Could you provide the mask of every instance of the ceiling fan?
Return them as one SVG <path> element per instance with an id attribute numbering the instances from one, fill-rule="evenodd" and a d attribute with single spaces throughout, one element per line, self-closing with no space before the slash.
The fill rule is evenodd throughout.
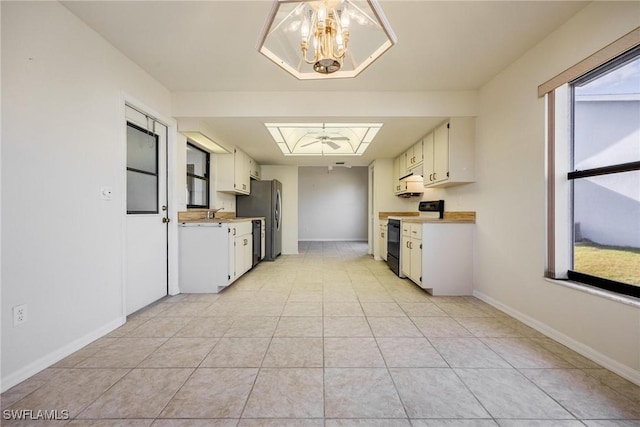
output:
<path id="1" fill-rule="evenodd" d="M 319 135 L 316 140 L 309 142 L 305 144 L 301 145 L 301 147 L 306 147 L 319 142 L 322 144 L 325 144 L 329 146 L 334 150 L 340 148 L 340 145 L 333 141 L 345 140 L 349 140 L 349 138 L 345 136 L 335 136 L 323 135 Z"/>

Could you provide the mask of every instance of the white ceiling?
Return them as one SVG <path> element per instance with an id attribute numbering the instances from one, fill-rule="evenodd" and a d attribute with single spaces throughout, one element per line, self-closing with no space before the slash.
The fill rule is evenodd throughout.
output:
<path id="1" fill-rule="evenodd" d="M 336 92 L 349 97 L 348 92 L 430 92 L 476 90 L 583 7 L 587 2 L 569 1 L 418 1 L 381 0 L 380 4 L 398 38 L 396 45 L 356 78 L 327 81 L 298 81 L 257 52 L 256 41 L 271 7 L 272 1 L 63 1 L 66 7 L 172 92 L 274 92 L 274 98 L 278 92 Z M 225 143 L 237 145 L 262 164 L 287 164 L 324 165 L 343 160 L 355 165 L 365 165 L 375 158 L 396 156 L 440 122 L 443 117 L 368 117 L 366 106 L 343 121 L 381 121 L 385 124 L 363 158 L 284 158 L 262 123 L 266 121 L 286 122 L 339 121 L 334 117 L 271 117 L 267 110 L 253 117 L 205 117 L 209 126 L 216 130 L 216 136 Z"/>

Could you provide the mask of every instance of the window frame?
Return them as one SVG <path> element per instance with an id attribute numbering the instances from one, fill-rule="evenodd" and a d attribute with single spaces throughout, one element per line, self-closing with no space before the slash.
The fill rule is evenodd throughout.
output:
<path id="1" fill-rule="evenodd" d="M 573 170 L 574 85 L 599 76 L 631 58 L 640 58 L 640 27 L 612 44 L 538 87 L 539 95 L 546 97 L 547 153 L 547 259 L 545 274 L 547 278 L 573 282 L 581 286 L 593 287 L 614 293 L 622 297 L 640 298 L 640 286 L 633 285 L 591 275 L 573 270 L 574 228 L 574 219 L 573 182 L 578 179 L 596 176 L 640 170 L 640 161 L 636 161 L 581 170 Z M 603 60 L 603 51 L 609 55 Z M 599 62 L 594 62 L 594 56 Z"/>
<path id="2" fill-rule="evenodd" d="M 188 179 L 190 178 L 205 181 L 206 185 L 206 204 L 200 205 L 190 204 L 188 199 L 185 207 L 193 209 L 201 208 L 208 209 L 210 206 L 210 178 L 211 174 L 210 167 L 210 163 L 211 153 L 201 148 L 187 140 L 187 148 L 194 149 L 205 154 L 206 156 L 205 176 L 201 176 L 193 173 L 189 173 L 186 169 L 187 187 L 188 190 Z"/>

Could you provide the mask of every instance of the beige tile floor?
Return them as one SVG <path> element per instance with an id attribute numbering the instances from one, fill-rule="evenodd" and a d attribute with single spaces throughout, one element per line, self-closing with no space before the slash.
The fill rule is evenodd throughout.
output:
<path id="1" fill-rule="evenodd" d="M 130 317 L 125 325 L 2 394 L 2 410 L 68 410 L 72 421 L 36 422 L 32 425 L 105 426 L 370 426 L 374 427 L 415 426 L 640 426 L 640 388 L 473 297 L 432 297 L 410 282 L 395 277 L 384 263 L 373 261 L 363 243 L 300 243 L 300 256 L 281 256 L 274 262 L 263 262 L 222 293 L 215 295 L 180 295 L 163 300 Z M 3 421 L 1 425 L 31 425 L 27 423 Z"/>

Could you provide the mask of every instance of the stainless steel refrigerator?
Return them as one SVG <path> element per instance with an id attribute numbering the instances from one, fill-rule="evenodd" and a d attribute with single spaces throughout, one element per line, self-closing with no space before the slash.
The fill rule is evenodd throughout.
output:
<path id="1" fill-rule="evenodd" d="M 236 216 L 241 217 L 265 217 L 266 236 L 265 253 L 265 260 L 273 261 L 282 251 L 282 185 L 278 180 L 260 181 L 251 180 L 251 194 L 246 196 L 242 195 L 236 196 Z"/>

